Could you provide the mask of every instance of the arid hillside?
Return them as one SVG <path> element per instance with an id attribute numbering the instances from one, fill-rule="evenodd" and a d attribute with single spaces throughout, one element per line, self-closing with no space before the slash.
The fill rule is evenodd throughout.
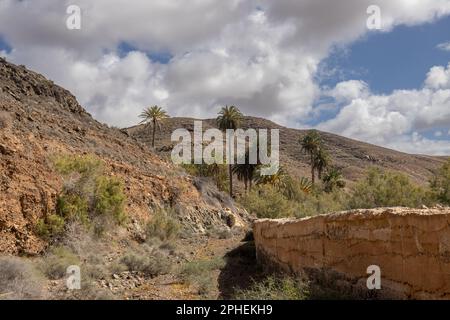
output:
<path id="1" fill-rule="evenodd" d="M 187 175 L 182 171 L 153 153 L 145 144 L 140 143 L 123 131 L 111 128 L 96 121 L 79 105 L 75 97 L 69 92 L 38 74 L 0 59 L 0 253 L 25 254 L 35 254 L 41 252 L 47 244 L 34 233 L 37 220 L 55 211 L 55 201 L 62 187 L 62 180 L 52 166 L 52 157 L 67 154 L 93 154 L 105 162 L 109 175 L 120 177 L 124 182 L 127 199 L 126 210 L 130 218 L 127 226 L 129 234 L 138 237 L 143 224 L 157 208 L 169 206 L 176 211 L 181 222 L 193 232 L 202 233 L 209 227 L 215 225 L 225 225 L 229 215 L 236 215 L 237 222 L 242 221 L 238 214 L 246 214 L 235 208 L 232 202 L 213 188 Z"/>
<path id="2" fill-rule="evenodd" d="M 371 166 L 376 166 L 405 173 L 418 183 L 422 184 L 427 183 L 434 170 L 440 166 L 445 161 L 445 157 L 435 157 L 423 155 L 412 155 L 354 140 L 326 132 L 320 132 L 325 146 L 333 159 L 333 164 L 342 169 L 345 178 L 351 182 L 361 177 L 364 171 Z M 310 176 L 309 157 L 301 151 L 299 141 L 308 131 L 283 127 L 265 119 L 250 117 L 245 117 L 242 127 L 244 129 L 251 128 L 280 129 L 280 148 L 281 164 L 287 168 L 291 174 L 298 176 Z M 168 118 L 157 135 L 156 147 L 163 151 L 169 152 L 173 144 L 170 140 L 171 133 L 177 128 L 184 128 L 193 131 L 194 125 L 194 119 L 188 118 Z M 140 125 L 126 129 L 130 135 L 147 145 L 151 145 L 150 129 L 144 125 Z M 203 130 L 217 126 L 214 119 L 203 120 Z"/>

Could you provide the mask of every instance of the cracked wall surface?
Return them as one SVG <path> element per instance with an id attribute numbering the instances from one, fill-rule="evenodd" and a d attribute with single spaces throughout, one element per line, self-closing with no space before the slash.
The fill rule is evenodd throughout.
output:
<path id="1" fill-rule="evenodd" d="M 371 264 L 381 267 L 381 284 L 380 297 L 384 296 L 408 299 L 450 299 L 450 208 L 422 209 L 394 208 L 381 208 L 369 210 L 357 210 L 294 220 L 285 219 L 277 220 L 256 220 L 254 227 L 255 242 L 259 261 L 265 264 L 268 263 L 294 273 L 301 274 L 306 270 L 314 270 L 339 275 L 339 281 L 343 281 L 356 290 L 366 289 L 367 269 Z"/>

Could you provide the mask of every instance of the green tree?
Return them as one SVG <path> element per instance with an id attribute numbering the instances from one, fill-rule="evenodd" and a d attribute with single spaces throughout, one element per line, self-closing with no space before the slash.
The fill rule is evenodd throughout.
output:
<path id="1" fill-rule="evenodd" d="M 316 153 L 314 157 L 314 167 L 317 171 L 319 180 L 320 179 L 322 179 L 322 175 L 324 171 L 330 165 L 331 161 L 329 156 L 322 146 L 320 146 Z"/>
<path id="2" fill-rule="evenodd" d="M 310 130 L 303 139 L 299 140 L 303 151 L 310 155 L 311 175 L 311 180 L 314 185 L 315 182 L 315 160 L 314 162 L 315 157 L 319 150 L 321 146 L 322 142 L 321 138 L 317 131 L 313 130 Z"/>
<path id="3" fill-rule="evenodd" d="M 165 119 L 169 117 L 169 116 L 166 111 L 162 109 L 162 108 L 155 105 L 156 106 L 148 107 L 142 111 L 139 117 L 143 119 L 140 124 L 146 124 L 151 126 L 152 128 L 152 147 L 155 147 L 155 135 L 157 126 L 160 130 L 161 128 L 161 122 Z"/>
<path id="4" fill-rule="evenodd" d="M 343 178 L 342 171 L 337 168 L 334 167 L 330 168 L 322 178 L 323 184 L 324 182 L 324 188 L 326 192 L 331 192 L 335 190 L 337 188 L 344 188 L 345 186 L 345 182 Z"/>
<path id="5" fill-rule="evenodd" d="M 235 130 L 238 129 L 242 120 L 243 116 L 239 109 L 234 106 L 227 106 L 222 108 L 216 120 L 219 128 L 225 133 L 227 129 L 231 129 Z M 228 163 L 229 179 L 229 191 L 230 197 L 233 197 L 233 176 L 232 163 Z"/>

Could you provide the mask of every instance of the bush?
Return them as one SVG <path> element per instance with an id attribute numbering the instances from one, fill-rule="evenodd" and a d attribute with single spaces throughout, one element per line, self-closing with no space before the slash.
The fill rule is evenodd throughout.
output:
<path id="1" fill-rule="evenodd" d="M 249 289 L 237 291 L 234 298 L 240 300 L 304 300 L 308 299 L 309 295 L 308 285 L 297 279 L 289 277 L 280 278 L 276 277 L 270 277 L 258 282 L 254 281 L 252 286 Z"/>
<path id="2" fill-rule="evenodd" d="M 148 239 L 154 238 L 158 238 L 162 241 L 170 240 L 176 238 L 180 231 L 180 224 L 175 218 L 171 216 L 172 214 L 162 209 L 156 211 L 152 218 L 146 227 L 146 234 Z"/>
<path id="3" fill-rule="evenodd" d="M 63 278 L 66 274 L 67 268 L 72 265 L 80 265 L 80 261 L 78 257 L 68 248 L 63 246 L 59 246 L 51 249 L 49 253 L 45 256 L 41 262 L 41 268 L 45 275 L 46 275 L 51 279 L 59 279 Z"/>
<path id="4" fill-rule="evenodd" d="M 127 254 L 121 258 L 120 263 L 126 266 L 128 271 L 135 271 L 144 273 L 147 276 L 153 277 L 170 272 L 170 263 L 167 257 L 166 257 L 160 252 L 156 250 L 149 251 L 145 250 L 142 252 L 132 252 Z"/>
<path id="5" fill-rule="evenodd" d="M 102 162 L 98 159 L 92 156 L 71 156 L 65 155 L 53 159 L 55 169 L 63 176 L 65 183 L 62 191 L 57 199 L 56 208 L 56 214 L 49 216 L 47 219 L 39 221 L 37 227 L 37 233 L 43 237 L 54 237 L 60 235 L 64 229 L 64 226 L 71 222 L 80 222 L 87 227 L 91 226 L 91 222 L 99 217 L 104 219 L 93 226 L 100 234 L 103 226 L 108 225 L 108 219 L 119 224 L 123 223 L 126 219 L 126 215 L 124 209 L 126 197 L 123 191 L 124 187 L 122 181 L 114 177 L 108 177 L 103 174 L 104 170 Z"/>
<path id="6" fill-rule="evenodd" d="M 204 163 L 202 164 L 187 164 L 183 165 L 183 169 L 184 168 L 188 174 L 195 176 L 204 177 L 208 177 L 212 179 L 220 191 L 228 192 L 229 187 L 228 180 L 228 175 L 227 166 L 222 164 L 213 164 L 209 165 Z"/>
<path id="7" fill-rule="evenodd" d="M 47 219 L 39 219 L 37 224 L 36 227 L 36 231 L 38 235 L 44 238 L 48 238 L 52 236 L 57 236 L 61 235 L 64 231 L 65 225 L 65 219 L 57 215 L 53 214 L 48 216 Z"/>
<path id="8" fill-rule="evenodd" d="M 296 213 L 296 217 L 301 217 L 312 216 L 320 214 L 324 214 L 349 209 L 348 204 L 348 194 L 341 190 L 338 189 L 328 193 L 323 191 L 316 191 L 310 194 L 304 194 L 300 197 L 295 200 L 298 202 L 298 209 Z"/>
<path id="9" fill-rule="evenodd" d="M 103 171 L 103 164 L 99 159 L 92 155 L 63 155 L 52 158 L 53 164 L 55 168 L 61 175 L 66 176 L 77 174 L 83 177 L 89 177 L 96 176 Z"/>
<path id="10" fill-rule="evenodd" d="M 196 286 L 199 294 L 205 296 L 207 296 L 210 292 L 214 290 L 214 282 L 213 275 L 212 271 L 220 269 L 225 266 L 225 261 L 221 258 L 214 258 L 216 259 L 204 260 L 199 260 L 186 263 L 182 268 L 180 273 L 180 277 L 182 281 L 188 284 Z"/>
<path id="11" fill-rule="evenodd" d="M 353 189 L 353 193 L 348 204 L 352 209 L 396 206 L 417 207 L 424 204 L 428 204 L 432 201 L 429 194 L 422 188 L 413 184 L 404 174 L 393 172 L 385 172 L 377 168 L 374 168 L 369 170 L 365 178 L 359 181 Z"/>
<path id="12" fill-rule="evenodd" d="M 81 222 L 86 225 L 89 223 L 89 217 L 88 213 L 89 209 L 88 199 L 76 194 L 72 194 L 63 194 L 58 197 L 56 207 L 56 211 L 59 216 L 65 220 L 73 221 L 77 221 Z"/>
<path id="13" fill-rule="evenodd" d="M 97 178 L 96 183 L 94 199 L 94 210 L 97 215 L 106 215 L 110 216 L 119 223 L 123 223 L 126 219 L 124 209 L 126 198 L 123 192 L 124 187 L 123 182 L 116 178 L 112 177 L 112 178 L 101 176 Z"/>
<path id="14" fill-rule="evenodd" d="M 245 194 L 239 198 L 239 202 L 244 206 L 247 211 L 258 216 L 258 218 L 278 218 L 294 216 L 298 209 L 298 205 L 294 202 L 289 200 L 276 188 L 269 185 L 262 185 L 253 189 L 249 193 Z"/>
<path id="15" fill-rule="evenodd" d="M 450 205 L 450 158 L 439 170 L 431 181 L 431 188 L 435 196 L 436 200 L 444 204 Z"/>
<path id="16" fill-rule="evenodd" d="M 11 300 L 23 299 L 27 300 L 34 299 L 39 299 L 43 297 L 43 293 L 42 278 L 38 272 L 33 267 L 30 263 L 15 257 L 0 257 L 0 300 L 4 299 Z"/>

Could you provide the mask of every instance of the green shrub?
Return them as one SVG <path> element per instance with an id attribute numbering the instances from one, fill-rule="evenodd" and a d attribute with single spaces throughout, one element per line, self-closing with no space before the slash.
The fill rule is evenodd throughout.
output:
<path id="1" fill-rule="evenodd" d="M 99 159 L 92 155 L 63 155 L 52 158 L 55 169 L 62 175 L 67 176 L 75 173 L 85 177 L 98 175 L 99 173 L 103 171 L 103 164 Z"/>
<path id="2" fill-rule="evenodd" d="M 108 177 L 101 176 L 97 178 L 96 182 L 94 200 L 94 210 L 97 215 L 108 215 L 114 218 L 118 223 L 122 223 L 125 221 L 126 217 L 124 210 L 125 203 L 126 197 L 123 192 L 124 187 L 123 182 L 113 176 L 112 178 Z"/>
<path id="3" fill-rule="evenodd" d="M 308 299 L 309 295 L 308 285 L 297 279 L 289 277 L 280 278 L 276 277 L 268 277 L 261 281 L 254 281 L 251 287 L 245 290 L 237 290 L 234 298 L 238 300 L 304 300 Z"/>
<path id="4" fill-rule="evenodd" d="M 89 208 L 88 199 L 76 194 L 62 194 L 57 198 L 56 211 L 59 216 L 65 220 L 75 221 L 79 221 L 84 224 L 88 224 L 89 220 L 88 212 Z"/>
<path id="5" fill-rule="evenodd" d="M 67 223 L 77 221 L 88 227 L 92 226 L 92 222 L 100 216 L 104 219 L 98 223 L 94 223 L 93 227 L 101 233 L 102 226 L 108 226 L 108 218 L 115 223 L 122 223 L 127 219 L 124 210 L 126 199 L 123 182 L 117 178 L 105 176 L 103 164 L 100 160 L 93 156 L 87 155 L 80 156 L 72 155 L 63 155 L 65 156 L 54 157 L 53 162 L 55 169 L 63 176 L 65 183 L 62 191 L 58 196 L 55 211 L 55 213 L 44 220 L 40 220 L 37 225 L 37 233 L 43 237 L 53 237 L 59 235 Z"/>
<path id="6" fill-rule="evenodd" d="M 350 208 L 369 208 L 382 207 L 397 206 L 418 207 L 423 204 L 429 204 L 431 200 L 428 193 L 422 188 L 412 183 L 406 175 L 395 172 L 385 172 L 377 168 L 374 168 L 369 170 L 365 178 L 358 182 L 353 189 L 353 193 L 349 201 Z"/>
<path id="7" fill-rule="evenodd" d="M 180 225 L 178 221 L 173 217 L 171 213 L 165 210 L 161 209 L 155 212 L 151 219 L 148 223 L 146 227 L 146 234 L 148 239 L 154 238 L 158 238 L 163 241 L 169 240 L 173 239 L 177 237 L 180 231 Z"/>
<path id="8" fill-rule="evenodd" d="M 328 193 L 323 191 L 316 191 L 310 194 L 304 194 L 297 198 L 298 208 L 296 215 L 298 217 L 315 216 L 313 215 L 323 214 L 345 210 L 349 209 L 348 204 L 348 194 L 341 190 L 338 189 Z"/>
<path id="9" fill-rule="evenodd" d="M 247 211 L 258 216 L 258 218 L 278 218 L 294 216 L 298 209 L 298 204 L 292 201 L 290 201 L 276 188 L 270 185 L 262 185 L 253 189 L 249 193 L 245 194 L 239 198 L 240 204 L 244 206 Z"/>
<path id="10" fill-rule="evenodd" d="M 444 204 L 450 205 L 450 158 L 439 170 L 431 181 L 431 188 L 435 196 L 436 200 Z"/>
<path id="11" fill-rule="evenodd" d="M 54 214 L 47 216 L 47 219 L 39 219 L 36 226 L 36 231 L 38 235 L 44 238 L 48 238 L 54 236 L 58 236 L 60 235 L 64 232 L 65 222 L 64 218 L 55 214 Z"/>

